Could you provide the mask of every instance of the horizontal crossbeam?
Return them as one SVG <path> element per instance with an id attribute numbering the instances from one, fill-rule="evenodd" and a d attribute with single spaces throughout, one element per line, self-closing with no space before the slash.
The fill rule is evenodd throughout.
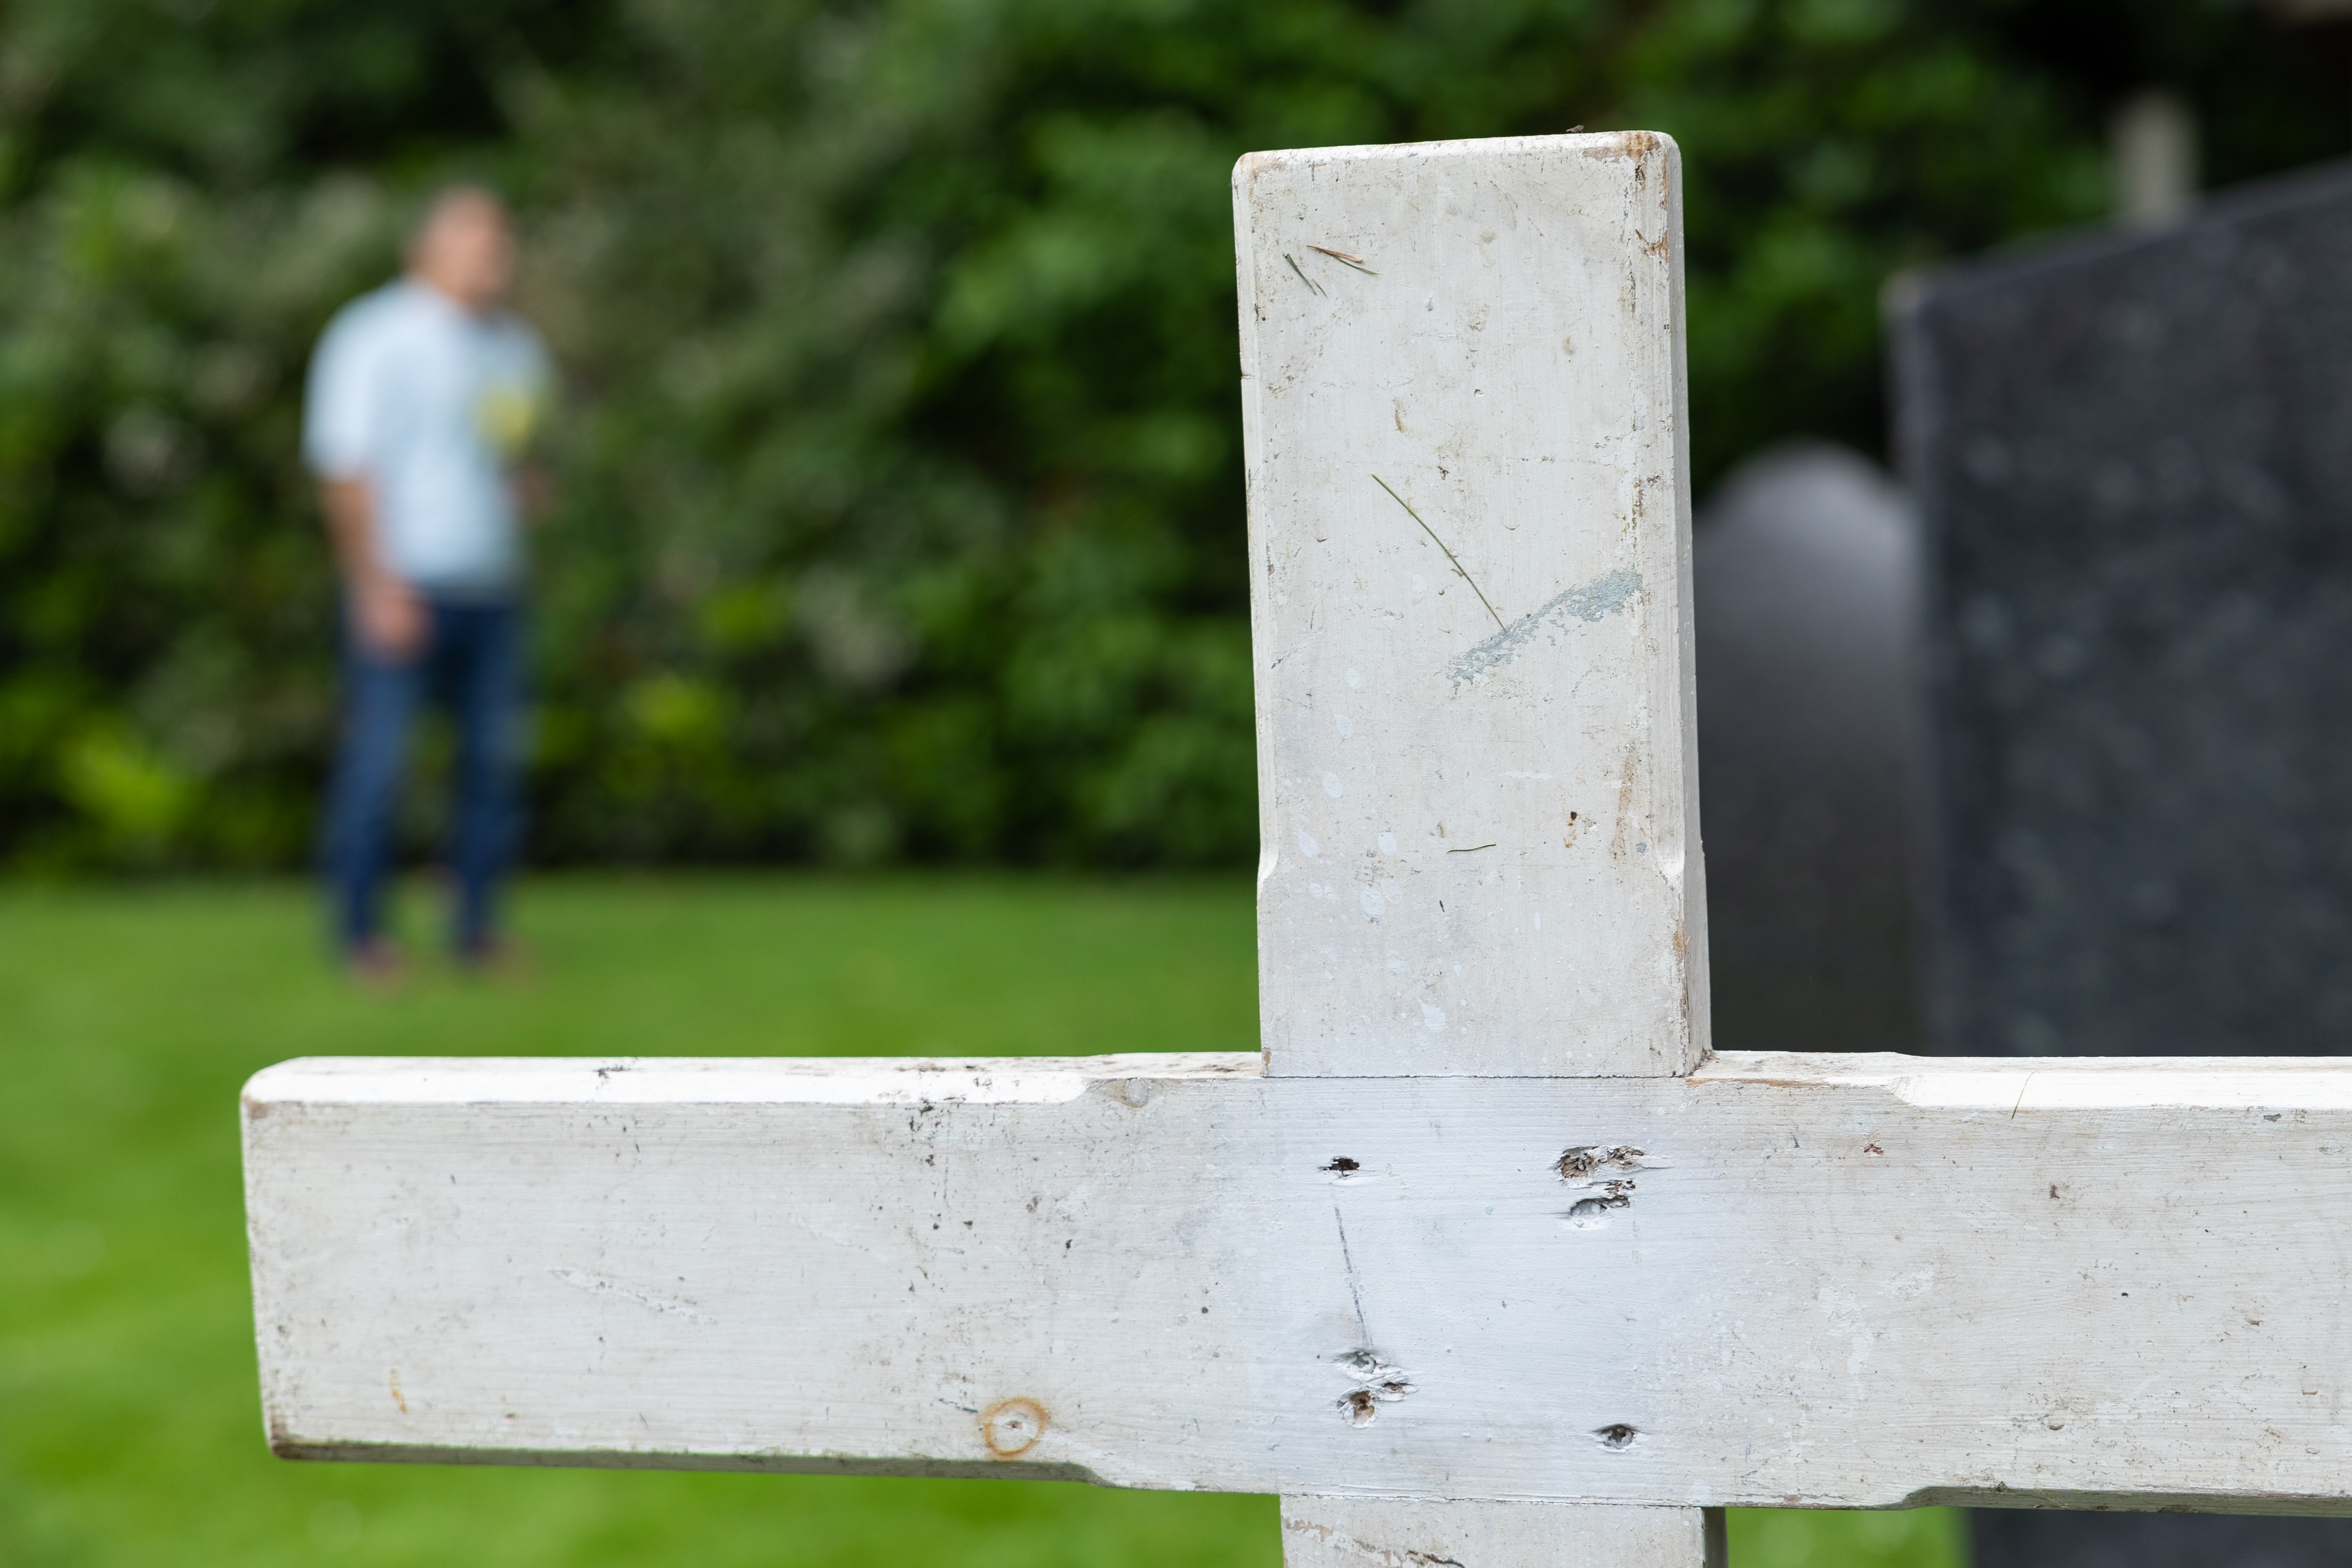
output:
<path id="1" fill-rule="evenodd" d="M 1013 1473 L 1158 1488 L 1675 1505 L 1888 1506 L 1933 1500 L 2352 1512 L 2352 1322 L 2342 1304 L 2352 1170 L 2352 1061 L 1996 1061 L 1716 1055 L 1690 1078 L 1262 1078 L 1255 1053 L 980 1061 L 316 1060 L 268 1069 L 246 1091 L 246 1171 L 269 1438 L 286 1456 L 908 1474 Z"/>

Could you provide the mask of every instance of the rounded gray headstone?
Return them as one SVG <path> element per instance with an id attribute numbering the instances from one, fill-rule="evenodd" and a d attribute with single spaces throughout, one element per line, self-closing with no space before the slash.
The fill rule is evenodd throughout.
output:
<path id="1" fill-rule="evenodd" d="M 1701 780 L 1716 1046 L 1741 1050 L 1917 1050 L 1921 1035 L 1913 972 L 1915 794 L 1921 695 L 1916 666 L 1920 598 L 1916 523 L 1898 488 L 1867 458 L 1832 444 L 1806 444 L 1775 449 L 1751 461 L 1727 480 L 1700 517 L 1693 546 Z"/>

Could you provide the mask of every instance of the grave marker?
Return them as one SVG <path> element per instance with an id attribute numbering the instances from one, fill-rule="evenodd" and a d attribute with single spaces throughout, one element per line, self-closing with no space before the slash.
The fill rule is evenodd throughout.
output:
<path id="1" fill-rule="evenodd" d="M 1715 1044 L 1738 1050 L 1910 1051 L 1921 1048 L 1924 1010 L 1916 987 L 1922 741 L 1917 528 L 1909 505 L 1890 479 L 1861 455 L 1819 443 L 1786 444 L 1748 461 L 1726 479 L 1696 522 L 1694 580 Z"/>
<path id="2" fill-rule="evenodd" d="M 1939 1062 L 1897 1057 L 1709 1056 L 1693 746 L 1675 152 L 1662 137 L 1629 134 L 1257 155 L 1237 171 L 1265 852 L 1260 868 L 1264 1053 L 983 1061 L 304 1060 L 259 1074 L 246 1092 L 247 1172 L 265 1406 L 273 1447 L 287 1456 L 1045 1478 L 1281 1494 L 1290 1563 L 1719 1563 L 1722 1505 L 1886 1506 L 1990 1497 L 2342 1509 L 2348 1325 L 2335 1307 L 2332 1207 L 2351 1194 L 2352 1073 L 2324 1063 Z"/>

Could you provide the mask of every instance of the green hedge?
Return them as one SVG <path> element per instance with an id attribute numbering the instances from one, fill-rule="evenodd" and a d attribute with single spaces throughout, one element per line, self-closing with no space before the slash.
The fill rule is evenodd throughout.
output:
<path id="1" fill-rule="evenodd" d="M 529 235 L 523 299 L 566 368 L 561 502 L 539 546 L 535 854 L 555 861 L 751 858 L 1223 862 L 1246 856 L 1255 836 L 1227 170 L 1249 148 L 1646 125 L 1681 139 L 1689 173 L 1693 395 L 1701 486 L 1746 450 L 1797 431 L 1875 444 L 1880 417 L 1874 293 L 1893 269 L 2097 215 L 2106 203 L 2100 119 L 2123 89 L 2169 78 L 2206 109 L 2214 172 L 2231 178 L 2336 152 L 2345 131 L 2340 41 L 2278 34 L 2254 12 L 2184 0 L 2131 7 L 1844 0 L 1440 0 L 1352 5 L 1328 0 L 640 0 L 595 6 L 518 0 L 17 0 L 0 14 L 0 865 L 282 866 L 303 857 L 332 718 L 332 580 L 294 442 L 307 349 L 332 308 L 387 274 L 404 214 L 436 180 L 471 174 L 511 192 Z"/>

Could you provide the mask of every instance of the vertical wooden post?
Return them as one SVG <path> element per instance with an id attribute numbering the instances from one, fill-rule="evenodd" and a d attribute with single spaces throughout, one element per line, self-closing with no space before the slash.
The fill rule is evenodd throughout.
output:
<path id="1" fill-rule="evenodd" d="M 1687 1074 L 1707 1049 L 1706 933 L 1697 811 L 1677 151 L 1665 137 L 1630 133 L 1255 154 L 1240 162 L 1234 181 L 1263 831 L 1258 898 L 1263 1039 L 1270 1074 L 1308 1076 L 1656 1076 Z M 1283 1505 L 1290 1568 L 1421 1562 L 1687 1568 L 1721 1561 L 1719 1514 L 1705 1511 L 1292 1496 Z"/>
<path id="2" fill-rule="evenodd" d="M 1435 1502 L 1387 1499 L 1284 1498 L 1282 1518 L 1285 1568 L 1368 1568 L 1371 1564 L 1456 1564 L 1473 1568 L 1726 1568 L 1723 1511 L 1536 1502 Z"/>
<path id="3" fill-rule="evenodd" d="M 1676 150 L 1664 137 L 1632 133 L 1252 154 L 1235 175 L 1262 819 L 1259 904 L 1263 1025 L 1269 1072 L 1280 1075 L 1680 1075 L 1706 1049 L 1706 972 L 1695 748 Z"/>

